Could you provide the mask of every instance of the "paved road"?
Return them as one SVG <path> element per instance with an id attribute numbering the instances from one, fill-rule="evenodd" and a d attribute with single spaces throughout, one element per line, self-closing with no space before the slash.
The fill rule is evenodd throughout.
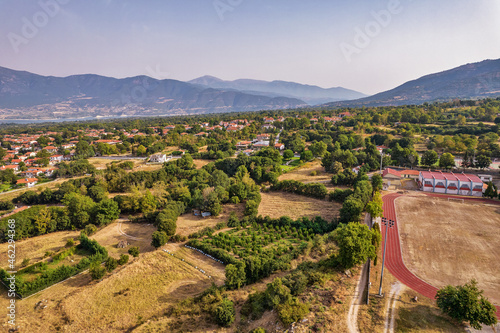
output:
<path id="1" fill-rule="evenodd" d="M 387 239 L 387 250 L 385 266 L 397 279 L 410 288 L 429 298 L 434 299 L 438 289 L 414 275 L 405 265 L 402 256 L 397 219 L 394 202 L 402 194 L 393 193 L 383 196 L 383 201 L 384 217 L 385 217 L 396 222 L 393 228 L 389 228 Z M 489 203 L 500 204 L 500 202 L 496 201 L 477 198 L 466 198 L 457 196 L 433 194 L 427 194 L 431 196 L 458 198 L 470 201 L 481 201 Z M 385 242 L 385 227 L 381 225 L 382 229 L 382 236 Z M 500 307 L 496 305 L 497 313 L 497 317 L 500 318 Z"/>

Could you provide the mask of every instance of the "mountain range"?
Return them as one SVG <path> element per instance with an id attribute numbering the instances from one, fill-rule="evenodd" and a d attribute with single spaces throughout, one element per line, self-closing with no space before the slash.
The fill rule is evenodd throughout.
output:
<path id="1" fill-rule="evenodd" d="M 335 102 L 326 104 L 325 106 L 339 107 L 352 106 L 352 107 L 363 106 L 379 106 L 413 104 L 421 104 L 425 102 L 448 101 L 452 99 L 474 99 L 500 96 L 500 59 L 494 60 L 486 60 L 476 63 L 471 63 L 445 71 L 424 76 L 415 80 L 409 81 L 393 89 L 364 98 L 349 101 Z"/>
<path id="2" fill-rule="evenodd" d="M 418 79 L 407 82 L 393 89 L 367 97 L 361 93 L 340 87 L 326 89 L 315 86 L 283 81 L 264 81 L 245 79 L 226 81 L 210 76 L 205 76 L 186 82 L 175 80 L 158 80 L 145 76 L 141 76 L 119 79 L 90 74 L 76 75 L 65 77 L 43 76 L 27 72 L 0 67 L 0 119 L 52 119 L 57 118 L 174 115 L 295 108 L 299 108 L 326 102 L 322 107 L 343 107 L 421 104 L 425 102 L 446 101 L 458 98 L 463 99 L 471 99 L 500 96 L 500 59 L 468 64 L 449 70 L 424 76 Z"/>
<path id="3" fill-rule="evenodd" d="M 325 89 L 317 86 L 300 84 L 295 82 L 281 81 L 277 80 L 272 82 L 259 80 L 245 79 L 240 79 L 232 81 L 225 81 L 212 76 L 204 76 L 187 82 L 204 87 L 208 87 L 216 89 L 236 90 L 250 94 L 265 95 L 263 96 L 274 97 L 280 96 L 300 99 L 311 105 L 316 105 L 330 102 L 357 99 L 365 97 L 368 95 L 341 87 L 337 87 Z"/>

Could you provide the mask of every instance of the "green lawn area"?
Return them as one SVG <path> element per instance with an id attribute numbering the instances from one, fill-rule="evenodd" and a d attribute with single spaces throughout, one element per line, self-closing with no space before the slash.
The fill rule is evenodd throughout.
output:
<path id="1" fill-rule="evenodd" d="M 0 184 L 0 192 L 4 192 L 8 191 L 12 189 L 12 185 L 8 184 Z"/>
<path id="2" fill-rule="evenodd" d="M 293 157 L 290 162 L 289 165 L 282 165 L 281 167 L 282 169 L 285 173 L 290 171 L 301 165 L 299 157 Z"/>

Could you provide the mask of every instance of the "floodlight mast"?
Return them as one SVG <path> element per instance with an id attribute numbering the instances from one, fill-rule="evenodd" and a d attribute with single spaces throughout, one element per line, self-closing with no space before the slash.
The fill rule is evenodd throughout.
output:
<path id="1" fill-rule="evenodd" d="M 382 225 L 386 226 L 385 235 L 384 245 L 383 258 L 380 284 L 378 296 L 382 297 L 382 287 L 384 270 L 385 262 L 386 251 L 387 241 L 388 229 L 393 227 L 395 222 L 384 217 L 382 217 Z"/>

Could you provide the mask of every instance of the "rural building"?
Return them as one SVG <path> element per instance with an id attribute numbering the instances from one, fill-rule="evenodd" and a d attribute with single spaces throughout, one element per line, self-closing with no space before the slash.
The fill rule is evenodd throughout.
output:
<path id="1" fill-rule="evenodd" d="M 419 177 L 418 184 L 421 190 L 429 192 L 475 196 L 482 196 L 484 184 L 478 176 L 470 174 L 460 173 L 461 174 L 426 171 L 421 171 Z"/>
<path id="2" fill-rule="evenodd" d="M 28 188 L 29 187 L 33 187 L 38 181 L 38 179 L 36 178 L 25 178 L 17 180 L 17 185 L 19 185 L 26 184 Z"/>
<path id="3" fill-rule="evenodd" d="M 382 176 L 383 180 L 387 181 L 387 182 L 389 186 L 394 185 L 401 185 L 401 176 L 400 171 L 394 169 L 388 168 L 387 168 L 383 171 Z"/>
<path id="4" fill-rule="evenodd" d="M 163 154 L 159 153 L 157 154 L 151 155 L 149 159 L 149 162 L 154 163 L 162 163 L 166 162 L 167 159 L 166 154 Z"/>
<path id="5" fill-rule="evenodd" d="M 493 181 L 493 177 L 492 175 L 484 174 L 478 174 L 477 176 L 484 182 L 489 182 Z"/>
<path id="6" fill-rule="evenodd" d="M 400 173 L 400 174 L 402 178 L 406 178 L 418 180 L 419 178 L 420 172 L 417 170 L 402 170 Z"/>

